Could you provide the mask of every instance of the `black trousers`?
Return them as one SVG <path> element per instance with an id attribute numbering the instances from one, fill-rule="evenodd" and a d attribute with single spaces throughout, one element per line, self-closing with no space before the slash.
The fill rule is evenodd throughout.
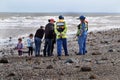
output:
<path id="1" fill-rule="evenodd" d="M 54 47 L 54 46 L 56 42 L 53 40 L 52 41 L 51 51 L 52 57 L 54 54 L 53 55 Z"/>
<path id="2" fill-rule="evenodd" d="M 29 56 L 33 55 L 33 47 L 28 47 L 29 50 L 28 53 Z"/>

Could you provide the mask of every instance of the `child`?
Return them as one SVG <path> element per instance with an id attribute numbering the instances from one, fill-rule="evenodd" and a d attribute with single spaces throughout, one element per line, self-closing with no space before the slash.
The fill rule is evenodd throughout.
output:
<path id="1" fill-rule="evenodd" d="M 30 34 L 29 37 L 29 39 L 27 39 L 28 49 L 29 49 L 28 54 L 30 56 L 34 55 L 33 54 L 33 42 L 34 44 L 33 39 L 33 34 Z"/>
<path id="2" fill-rule="evenodd" d="M 23 51 L 22 53 L 23 46 L 22 39 L 23 38 L 19 38 L 18 41 L 17 48 L 19 57 L 20 56 L 22 56 Z"/>

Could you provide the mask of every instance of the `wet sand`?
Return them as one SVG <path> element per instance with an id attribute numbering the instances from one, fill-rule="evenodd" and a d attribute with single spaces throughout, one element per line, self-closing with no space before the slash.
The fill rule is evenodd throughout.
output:
<path id="1" fill-rule="evenodd" d="M 89 80 L 93 79 L 98 80 L 119 80 L 120 78 L 120 36 L 120 29 L 116 29 L 107 31 L 90 32 L 88 35 L 87 43 L 88 53 L 84 56 L 79 56 L 75 54 L 78 52 L 78 46 L 77 42 L 74 38 L 69 39 L 68 43 L 68 47 L 70 56 L 65 57 L 63 53 L 63 56 L 60 58 L 56 57 L 56 51 L 56 49 L 54 53 L 55 55 L 54 57 L 39 57 L 35 58 L 35 57 L 30 58 L 25 56 L 25 54 L 23 57 L 19 57 L 15 55 L 8 56 L 4 56 L 7 58 L 8 62 L 9 63 L 4 64 L 0 63 L 0 80 Z M 84 69 L 85 67 L 90 68 L 85 71 L 82 68 L 81 70 L 82 66 Z"/>

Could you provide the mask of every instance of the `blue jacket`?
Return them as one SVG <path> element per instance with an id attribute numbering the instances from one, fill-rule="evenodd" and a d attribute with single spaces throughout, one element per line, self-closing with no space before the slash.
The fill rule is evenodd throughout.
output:
<path id="1" fill-rule="evenodd" d="M 31 38 L 27 39 L 28 48 L 29 47 L 33 47 L 33 39 L 29 39 Z"/>

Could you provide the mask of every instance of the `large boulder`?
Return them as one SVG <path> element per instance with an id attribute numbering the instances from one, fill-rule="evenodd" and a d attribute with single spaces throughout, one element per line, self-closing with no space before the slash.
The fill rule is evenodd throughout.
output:
<path id="1" fill-rule="evenodd" d="M 4 57 L 0 59 L 0 63 L 8 63 L 8 59 Z"/>

